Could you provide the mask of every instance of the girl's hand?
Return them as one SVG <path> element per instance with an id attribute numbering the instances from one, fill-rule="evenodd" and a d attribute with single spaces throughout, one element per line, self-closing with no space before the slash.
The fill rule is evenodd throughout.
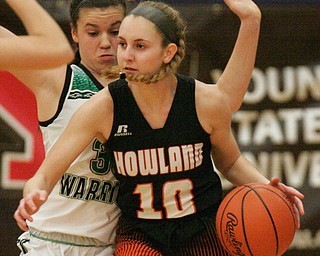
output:
<path id="1" fill-rule="evenodd" d="M 48 193 L 46 191 L 42 190 L 36 190 L 34 191 L 29 193 L 21 199 L 18 207 L 14 214 L 14 219 L 16 220 L 17 224 L 21 230 L 26 231 L 28 230 L 27 221 L 26 223 L 27 220 L 31 222 L 33 221 L 32 215 L 37 212 L 42 204 L 46 201 L 48 197 Z"/>
<path id="2" fill-rule="evenodd" d="M 294 188 L 281 183 L 279 178 L 274 178 L 270 181 L 269 185 L 276 187 L 287 195 L 288 198 L 292 203 L 293 204 L 296 217 L 296 227 L 297 229 L 300 228 L 300 215 L 305 215 L 304 208 L 301 198 L 302 200 L 304 197 L 304 195 Z"/>
<path id="3" fill-rule="evenodd" d="M 224 0 L 224 1 L 231 11 L 237 15 L 240 19 L 241 20 L 243 20 L 247 18 L 257 18 L 261 19 L 261 12 L 258 6 L 251 0 Z"/>

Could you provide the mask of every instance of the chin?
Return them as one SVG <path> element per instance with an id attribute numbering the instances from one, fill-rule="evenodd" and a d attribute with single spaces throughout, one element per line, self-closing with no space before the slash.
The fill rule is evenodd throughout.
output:
<path id="1" fill-rule="evenodd" d="M 116 64 L 118 63 L 114 60 L 110 60 L 108 61 L 100 61 L 101 65 L 105 67 L 110 67 L 118 65 Z"/>

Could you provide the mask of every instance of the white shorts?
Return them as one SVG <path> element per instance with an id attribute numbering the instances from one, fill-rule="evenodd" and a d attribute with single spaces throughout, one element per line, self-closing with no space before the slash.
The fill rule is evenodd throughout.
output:
<path id="1" fill-rule="evenodd" d="M 90 256 L 112 256 L 115 249 L 115 245 L 106 245 L 98 240 L 90 238 L 69 235 L 57 233 L 45 233 L 32 229 L 28 232 L 24 232 L 17 240 L 17 245 L 21 251 L 20 256 L 83 256 L 81 255 Z"/>

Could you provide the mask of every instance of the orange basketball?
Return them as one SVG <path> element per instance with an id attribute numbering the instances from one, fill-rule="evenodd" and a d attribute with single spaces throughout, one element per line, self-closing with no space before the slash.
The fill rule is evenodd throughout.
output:
<path id="1" fill-rule="evenodd" d="M 225 196 L 218 210 L 216 218 L 216 225 L 218 236 L 225 249 L 232 255 L 253 256 L 278 256 L 283 254 L 289 247 L 294 237 L 295 231 L 295 219 L 294 210 L 292 204 L 287 198 L 285 194 L 278 189 L 270 185 L 252 183 L 235 188 Z"/>

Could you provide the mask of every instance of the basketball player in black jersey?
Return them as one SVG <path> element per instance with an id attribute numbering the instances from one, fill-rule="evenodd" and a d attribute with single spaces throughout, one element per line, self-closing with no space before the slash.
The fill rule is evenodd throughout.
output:
<path id="1" fill-rule="evenodd" d="M 222 197 L 221 181 L 212 166 L 211 155 L 218 170 L 234 185 L 257 182 L 273 185 L 285 192 L 298 209 L 297 216 L 304 213 L 302 201 L 303 195 L 298 191 L 281 183 L 276 177 L 270 181 L 251 165 L 241 154 L 231 130 L 231 113 L 230 105 L 218 85 L 209 85 L 176 73 L 185 53 L 185 44 L 184 39 L 185 27 L 177 11 L 163 3 L 146 1 L 138 5 L 124 20 L 119 30 L 118 69 L 127 77 L 111 84 L 105 89 L 95 95 L 76 112 L 65 131 L 50 152 L 35 176 L 25 186 L 25 198 L 29 206 L 36 210 L 44 201 L 47 193 L 51 191 L 54 184 L 83 149 L 96 136 L 112 150 L 116 167 L 115 176 L 120 182 L 118 204 L 122 212 L 116 237 L 116 248 L 115 255 L 184 255 L 209 256 L 207 255 L 227 255 L 216 236 L 215 227 L 215 215 Z M 252 29 L 255 30 L 260 21 L 260 11 L 251 0 L 238 1 L 224 0 L 230 6 L 240 8 L 248 21 L 252 22 Z M 108 77 L 113 77 L 114 73 L 110 70 Z M 39 199 L 40 191 L 45 195 Z M 243 58 L 249 57 L 244 53 Z"/>

